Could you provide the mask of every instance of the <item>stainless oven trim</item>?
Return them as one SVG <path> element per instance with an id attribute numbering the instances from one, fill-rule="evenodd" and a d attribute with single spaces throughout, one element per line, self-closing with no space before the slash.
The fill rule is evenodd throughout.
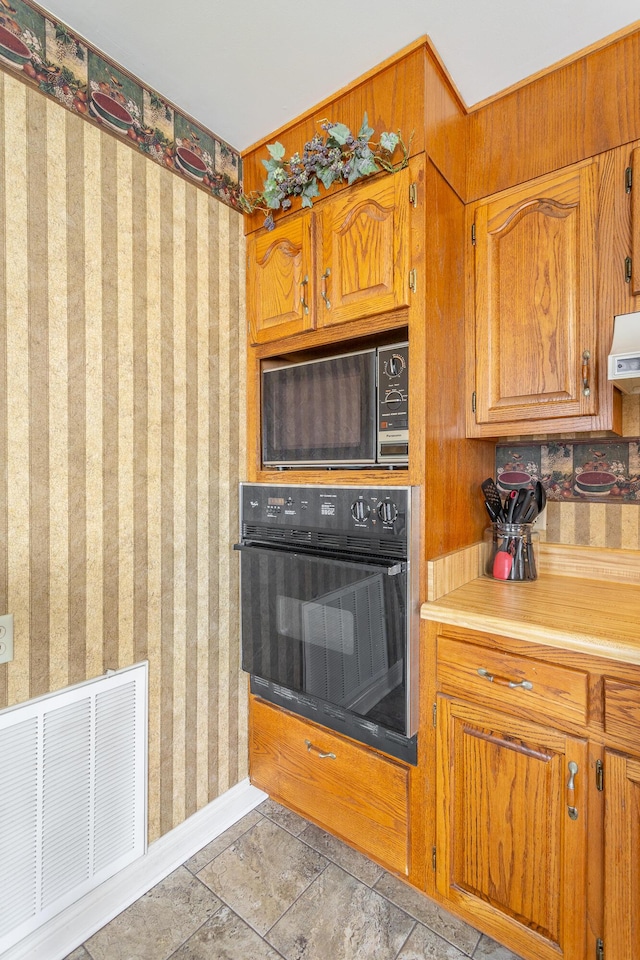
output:
<path id="1" fill-rule="evenodd" d="M 408 737 L 417 734 L 419 722 L 419 671 L 420 599 L 420 559 L 422 550 L 421 543 L 421 521 L 420 486 L 409 486 L 408 508 L 407 563 L 408 567 L 407 576 L 408 591 L 407 608 L 408 649 L 407 654 L 407 719 Z"/>

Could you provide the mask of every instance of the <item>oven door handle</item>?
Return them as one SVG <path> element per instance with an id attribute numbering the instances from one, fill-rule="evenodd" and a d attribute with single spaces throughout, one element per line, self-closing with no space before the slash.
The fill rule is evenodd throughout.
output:
<path id="1" fill-rule="evenodd" d="M 406 571 L 408 567 L 407 562 L 390 561 L 382 561 L 378 558 L 366 554 L 345 556 L 344 554 L 336 555 L 298 550 L 294 547 L 285 548 L 275 545 L 252 542 L 250 543 L 235 543 L 232 549 L 240 551 L 253 550 L 257 549 L 265 552 L 277 554 L 296 553 L 302 557 L 320 562 L 346 563 L 356 566 L 362 565 L 380 567 L 388 576 L 396 576 Z"/>

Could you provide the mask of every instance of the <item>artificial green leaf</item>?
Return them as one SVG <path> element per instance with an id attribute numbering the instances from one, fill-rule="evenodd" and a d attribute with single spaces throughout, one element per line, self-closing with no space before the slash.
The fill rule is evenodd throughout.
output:
<path id="1" fill-rule="evenodd" d="M 273 176 L 274 172 L 279 169 L 284 168 L 281 162 L 274 159 L 267 159 L 269 160 L 262 159 L 262 163 L 265 168 L 270 176 Z"/>
<path id="2" fill-rule="evenodd" d="M 378 167 L 373 156 L 370 156 L 359 160 L 355 163 L 360 176 L 367 176 L 376 173 L 378 169 Z"/>
<path id="3" fill-rule="evenodd" d="M 312 201 L 307 196 L 303 195 L 301 201 L 301 205 L 303 208 L 306 207 L 312 207 Z"/>
<path id="4" fill-rule="evenodd" d="M 399 142 L 399 137 L 396 133 L 382 132 L 380 139 L 380 145 L 382 149 L 387 150 L 390 154 L 394 151 Z"/>
<path id="5" fill-rule="evenodd" d="M 345 125 L 341 123 L 337 123 L 331 128 L 330 135 L 331 139 L 335 140 L 340 146 L 343 146 L 351 135 L 350 129 Z"/>
<path id="6" fill-rule="evenodd" d="M 281 193 L 277 184 L 273 183 L 266 183 L 263 195 L 265 201 L 268 207 L 274 209 L 278 209 L 280 205 Z"/>
<path id="7" fill-rule="evenodd" d="M 374 129 L 368 126 L 368 116 L 366 111 L 364 114 L 362 125 L 358 134 L 358 139 L 363 140 L 369 141 L 374 133 Z"/>
<path id="8" fill-rule="evenodd" d="M 317 180 L 313 179 L 308 182 L 304 185 L 302 193 L 303 197 L 308 198 L 315 197 L 319 195 L 319 190 Z"/>
<path id="9" fill-rule="evenodd" d="M 281 143 L 276 141 L 274 144 L 267 145 L 267 149 L 272 157 L 276 160 L 282 160 L 285 155 L 285 148 Z"/>
<path id="10" fill-rule="evenodd" d="M 357 159 L 365 160 L 373 157 L 373 153 L 366 142 L 365 144 L 361 144 L 354 150 L 354 154 Z"/>
<path id="11" fill-rule="evenodd" d="M 337 177 L 336 173 L 332 167 L 327 167 L 318 171 L 317 174 L 318 179 L 322 182 L 323 186 L 328 190 Z"/>

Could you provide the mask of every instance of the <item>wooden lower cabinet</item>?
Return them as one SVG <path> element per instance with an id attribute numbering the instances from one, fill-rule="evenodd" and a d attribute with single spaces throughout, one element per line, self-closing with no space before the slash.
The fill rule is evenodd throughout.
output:
<path id="1" fill-rule="evenodd" d="M 585 775 L 587 764 L 587 742 L 554 729 L 440 695 L 438 699 L 436 884 L 438 892 L 458 911 L 516 951 L 539 957 L 584 960 L 586 936 L 585 914 L 587 829 Z M 577 772 L 572 781 L 568 763 L 577 764 Z"/>
<path id="2" fill-rule="evenodd" d="M 640 957 L 640 759 L 609 750 L 605 752 L 605 779 L 606 783 L 605 804 L 604 883 L 604 933 L 605 957 L 613 960 Z"/>
<path id="3" fill-rule="evenodd" d="M 393 872 L 407 876 L 409 871 L 408 809 L 409 805 L 409 768 L 312 723 L 252 697 L 250 729 L 250 773 L 252 783 L 270 794 L 274 798 L 352 845 Z"/>
<path id="4" fill-rule="evenodd" d="M 436 644 L 435 817 L 435 894 L 444 905 L 527 960 L 630 960 L 640 955 L 640 665 L 518 641 L 502 636 L 440 625 L 429 632 Z"/>
<path id="5" fill-rule="evenodd" d="M 415 769 L 252 696 L 250 703 L 250 769 L 252 782 L 286 805 L 427 892 L 446 908 L 527 960 L 636 960 L 640 953 L 640 666 L 464 629 L 432 624 L 425 636 L 423 669 L 431 663 L 430 693 L 435 698 L 424 702 L 419 741 L 420 766 Z"/>

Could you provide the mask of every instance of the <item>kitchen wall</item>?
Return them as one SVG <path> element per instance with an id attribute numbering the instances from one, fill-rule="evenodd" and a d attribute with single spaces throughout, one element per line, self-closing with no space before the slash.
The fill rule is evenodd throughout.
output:
<path id="1" fill-rule="evenodd" d="M 237 534 L 236 489 L 244 461 L 244 386 L 239 358 L 244 354 L 244 245 L 240 214 L 33 88 L 0 70 L 0 611 L 15 615 L 15 660 L 0 667 L 0 708 L 144 659 L 150 662 L 149 838 L 155 839 L 246 776 L 246 684 L 238 664 L 237 561 L 230 546 Z"/>
<path id="2" fill-rule="evenodd" d="M 572 497 L 565 502 L 548 501 L 547 510 L 547 531 L 541 536 L 550 542 L 613 548 L 640 549 L 640 498 L 622 500 L 618 502 L 580 502 Z M 623 437 L 637 440 L 640 436 L 640 395 L 625 395 L 622 402 L 623 420 Z M 569 444 L 571 440 L 560 441 Z M 579 441 L 580 434 L 574 438 Z"/>
<path id="3" fill-rule="evenodd" d="M 519 480 L 518 476 L 508 477 L 514 470 L 541 480 L 547 492 L 546 529 L 539 532 L 541 539 L 556 543 L 620 549 L 640 550 L 640 395 L 622 395 L 622 437 L 598 433 L 573 434 L 569 439 L 548 435 L 540 437 L 501 439 L 496 446 L 495 476 L 502 494 L 510 487 L 501 482 L 502 477 Z M 579 483 L 580 474 L 585 471 L 612 472 L 618 478 L 612 488 L 589 490 L 587 485 Z"/>

